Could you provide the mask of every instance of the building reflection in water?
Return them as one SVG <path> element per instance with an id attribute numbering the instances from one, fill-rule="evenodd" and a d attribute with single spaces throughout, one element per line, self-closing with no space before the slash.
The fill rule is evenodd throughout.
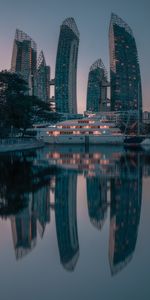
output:
<path id="1" fill-rule="evenodd" d="M 105 178 L 95 177 L 87 177 L 86 181 L 87 189 L 87 195 L 88 209 L 89 215 L 91 222 L 96 228 L 101 229 L 103 225 L 106 218 L 107 212 L 107 181 Z"/>
<path id="2" fill-rule="evenodd" d="M 142 171 L 139 154 L 135 155 L 137 156 L 129 158 L 124 156 L 120 162 L 120 177 L 111 179 L 111 192 L 110 221 L 110 230 L 109 253 L 109 259 L 112 276 L 118 272 L 126 266 L 132 258 L 136 245 L 138 230 L 140 219 L 141 206 L 142 196 Z"/>
<path id="3" fill-rule="evenodd" d="M 27 157 L 22 153 L 14 155 L 9 155 L 0 161 L 1 170 L 0 181 L 1 200 L 0 203 L 0 214 L 4 217 L 10 216 L 14 249 L 15 249 L 16 259 L 20 259 L 30 252 L 35 247 L 37 239 L 37 230 L 42 239 L 46 225 L 46 224 L 50 222 L 50 208 L 49 210 L 50 202 L 50 181 L 53 175 L 54 170 L 47 165 L 37 164 L 35 153 Z"/>
<path id="4" fill-rule="evenodd" d="M 60 261 L 66 270 L 71 271 L 75 268 L 79 255 L 79 244 L 78 240 L 77 221 L 76 193 L 77 189 L 77 173 L 70 173 L 66 172 L 60 176 L 56 177 L 55 198 L 55 211 L 56 227 L 58 244 L 60 257 Z"/>
<path id="5" fill-rule="evenodd" d="M 50 203 L 49 194 L 49 187 L 45 186 L 34 192 L 30 193 L 28 193 L 28 206 L 20 212 L 15 216 L 11 217 L 11 222 L 13 241 L 17 260 L 18 259 L 23 257 L 35 247 L 37 238 L 37 228 L 41 239 L 43 236 L 44 232 L 46 225 L 46 224 L 50 222 L 50 218 L 49 201 Z"/>
<path id="6" fill-rule="evenodd" d="M 86 178 L 87 193 L 87 197 L 89 217 L 92 224 L 100 230 L 105 222 L 108 206 L 110 206 L 110 228 L 109 255 L 110 267 L 112 275 L 116 274 L 120 270 L 130 261 L 133 255 L 136 245 L 140 216 L 142 196 L 142 174 L 141 153 L 135 153 L 117 152 L 118 148 L 112 148 L 106 151 L 104 147 L 102 152 L 95 152 L 89 151 L 80 153 L 77 147 L 75 152 L 65 150 L 57 151 L 51 152 L 47 156 L 51 163 L 67 170 L 72 170 L 72 172 L 83 172 Z M 69 187 L 69 181 L 65 182 L 64 178 L 64 183 L 59 186 L 59 200 L 61 205 L 64 201 L 62 195 L 66 195 L 67 190 L 65 186 Z M 62 223 L 59 229 L 63 231 L 58 238 L 60 241 L 60 237 L 65 240 Z M 59 214 L 62 212 L 62 208 L 58 210 Z M 62 249 L 62 254 L 64 249 L 59 246 L 59 250 Z M 66 202 L 66 210 L 68 213 L 67 202 Z M 108 199 L 108 186 L 109 188 L 109 199 Z M 61 219 L 60 215 L 57 222 Z M 62 191 L 62 186 L 63 184 L 63 194 Z M 59 235 L 57 229 L 57 235 Z M 67 225 L 67 217 L 66 220 Z"/>
<path id="7" fill-rule="evenodd" d="M 75 269 L 79 256 L 79 245 L 77 225 L 77 176 L 83 174 L 86 181 L 88 210 L 90 222 L 97 228 L 101 230 L 106 219 L 108 207 L 110 207 L 109 251 L 109 257 L 110 267 L 112 275 L 123 269 L 133 256 L 135 250 L 140 219 L 142 195 L 142 174 L 144 169 L 148 173 L 150 162 L 148 155 L 146 159 L 141 153 L 124 152 L 118 148 L 109 148 L 83 149 L 80 147 L 66 147 L 56 148 L 54 150 L 41 152 L 36 153 L 32 156 L 22 154 L 10 155 L 3 157 L 0 161 L 0 213 L 1 217 L 9 217 L 11 221 L 13 240 L 16 257 L 17 259 L 21 258 L 31 251 L 35 246 L 37 242 L 37 233 L 42 238 L 45 231 L 46 224 L 50 222 L 50 209 L 54 208 L 55 214 L 56 229 L 60 259 L 61 263 L 66 270 L 71 271 Z M 49 195 L 53 195 L 53 202 Z"/>
<path id="8" fill-rule="evenodd" d="M 29 206 L 22 211 L 22 212 L 17 214 L 16 216 L 12 217 L 11 218 L 12 235 L 13 239 L 14 247 L 17 260 L 18 259 L 22 258 L 24 256 L 28 253 L 35 247 L 36 243 L 37 232 L 36 227 L 36 217 L 32 214 L 30 212 Z"/>

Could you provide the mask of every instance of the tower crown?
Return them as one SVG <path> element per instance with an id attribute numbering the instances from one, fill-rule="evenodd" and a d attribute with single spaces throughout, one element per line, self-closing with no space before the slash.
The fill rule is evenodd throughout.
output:
<path id="1" fill-rule="evenodd" d="M 35 41 L 28 35 L 24 32 L 18 29 L 16 29 L 15 38 L 15 40 L 22 42 L 26 40 L 29 41 L 31 41 L 31 46 L 36 52 L 37 48 L 37 45 Z"/>
<path id="2" fill-rule="evenodd" d="M 111 19 L 110 26 L 111 24 L 113 25 L 117 25 L 121 27 L 125 28 L 125 29 L 129 34 L 133 36 L 133 34 L 132 30 L 128 24 L 122 19 L 117 15 L 113 13 L 111 15 Z"/>
<path id="3" fill-rule="evenodd" d="M 74 18 L 70 17 L 72 18 L 68 18 L 63 21 L 62 25 L 68 26 L 74 33 L 79 39 L 80 34 L 75 21 Z"/>

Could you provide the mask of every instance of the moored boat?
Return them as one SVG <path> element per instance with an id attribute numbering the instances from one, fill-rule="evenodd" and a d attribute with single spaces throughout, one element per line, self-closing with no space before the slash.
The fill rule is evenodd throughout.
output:
<path id="1" fill-rule="evenodd" d="M 116 144 L 124 144 L 124 136 L 121 132 L 119 128 L 117 128 L 114 124 L 110 122 L 105 119 L 99 119 L 94 117 L 92 118 L 87 118 L 81 119 L 71 120 L 60 122 L 55 125 L 44 128 L 39 131 L 38 137 L 43 139 L 46 143 L 53 144 Z"/>

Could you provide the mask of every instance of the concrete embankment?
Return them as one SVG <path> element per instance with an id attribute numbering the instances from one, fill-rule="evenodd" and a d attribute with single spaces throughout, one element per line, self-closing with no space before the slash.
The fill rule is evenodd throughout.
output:
<path id="1" fill-rule="evenodd" d="M 34 139 L 22 138 L 13 138 L 9 139 L 1 139 L 0 142 L 0 153 L 7 152 L 16 151 L 18 151 L 23 150 L 21 151 L 27 150 L 39 148 L 44 147 L 44 143 L 45 142 Z"/>

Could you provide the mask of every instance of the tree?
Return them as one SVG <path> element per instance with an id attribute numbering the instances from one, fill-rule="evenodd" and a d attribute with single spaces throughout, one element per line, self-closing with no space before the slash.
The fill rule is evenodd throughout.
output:
<path id="1" fill-rule="evenodd" d="M 45 119 L 46 121 L 50 119 L 50 114 L 49 116 L 50 108 L 49 104 L 42 101 L 36 97 L 28 95 L 28 88 L 27 84 L 25 80 L 21 78 L 16 74 L 5 71 L 1 71 L 0 74 L 0 126 L 3 133 L 5 128 L 9 134 L 12 127 L 16 129 L 22 129 L 23 135 L 27 128 L 31 127 L 37 118 Z"/>

